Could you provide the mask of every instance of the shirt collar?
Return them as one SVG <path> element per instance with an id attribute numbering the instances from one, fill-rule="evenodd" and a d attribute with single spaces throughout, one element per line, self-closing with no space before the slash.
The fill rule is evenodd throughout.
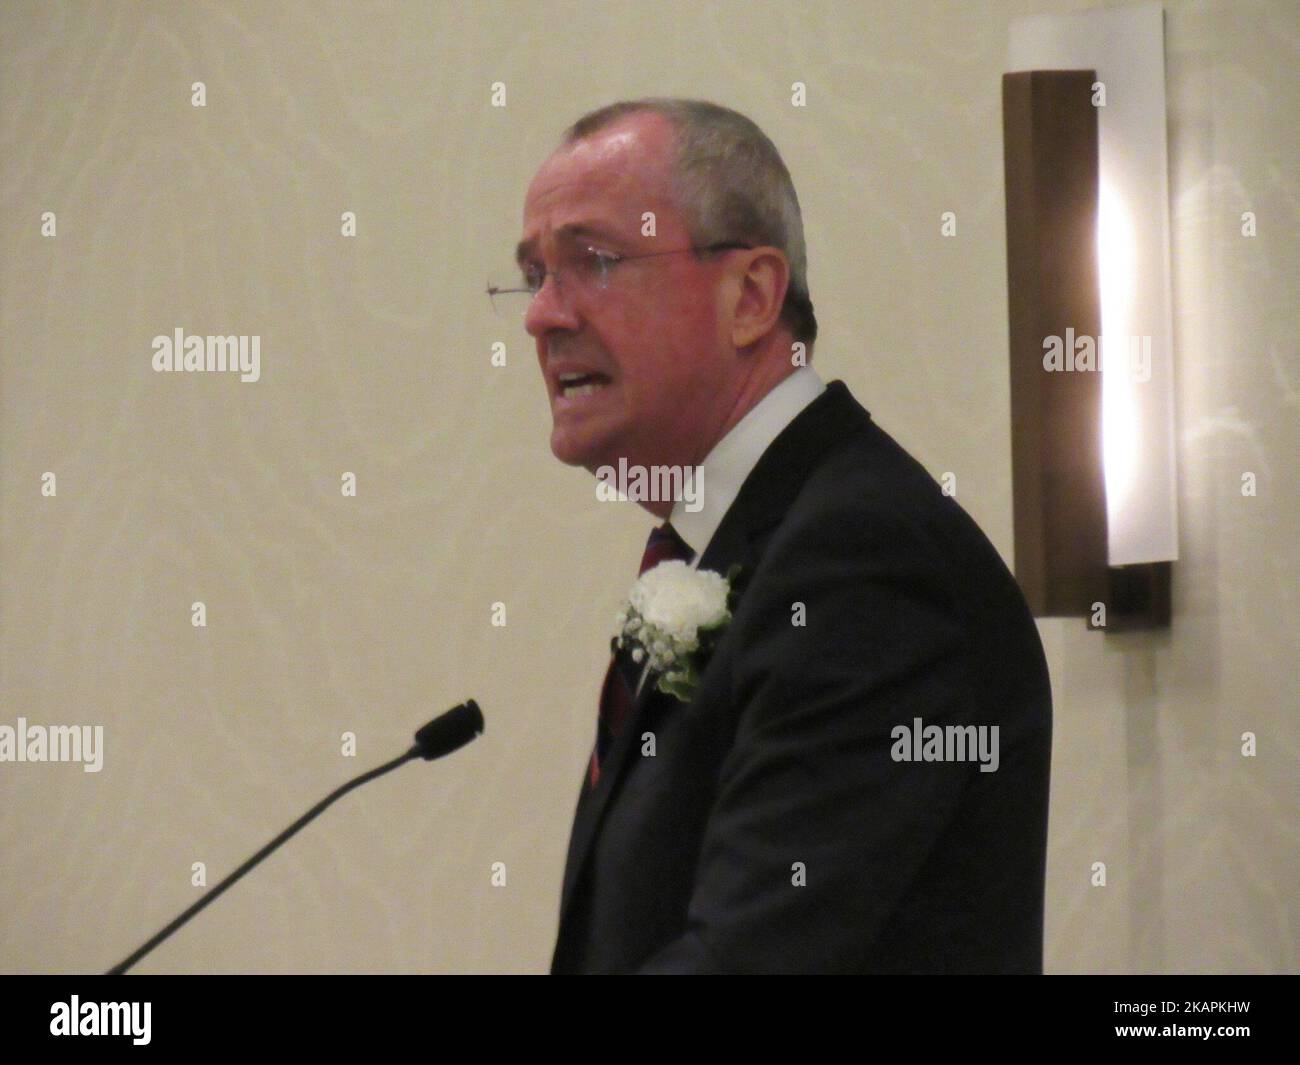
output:
<path id="1" fill-rule="evenodd" d="M 691 566 L 697 566 L 713 536 L 752 470 L 768 447 L 799 413 L 825 390 L 825 384 L 811 367 L 806 365 L 798 368 L 767 393 L 713 448 L 702 463 L 702 477 L 697 479 L 698 497 L 690 504 L 700 509 L 688 511 L 686 501 L 677 500 L 668 519 L 682 539 L 695 553 Z"/>

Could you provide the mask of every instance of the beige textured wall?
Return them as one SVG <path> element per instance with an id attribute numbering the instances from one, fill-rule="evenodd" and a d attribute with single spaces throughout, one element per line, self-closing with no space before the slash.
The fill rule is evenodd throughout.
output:
<path id="1" fill-rule="evenodd" d="M 190 863 L 205 861 L 211 884 L 338 782 L 405 749 L 415 726 L 470 694 L 487 714 L 486 736 L 449 761 L 408 767 L 348 798 L 142 964 L 139 971 L 542 971 L 548 966 L 572 806 L 592 734 L 611 620 L 651 519 L 633 506 L 596 506 L 589 476 L 551 459 L 544 393 L 528 337 L 494 318 L 481 289 L 518 237 L 524 186 L 564 124 L 589 107 L 626 95 L 707 96 L 751 114 L 783 149 L 804 205 L 823 377 L 840 377 L 932 473 L 957 472 L 959 498 L 1009 560 L 1012 548 L 999 79 L 1011 17 L 1094 6 L 1084 2 L 544 3 L 6 3 L 0 11 L 0 724 L 100 724 L 105 730 L 104 768 L 0 763 L 0 971 L 101 971 L 197 897 Z M 1169 3 L 1168 75 L 1182 544 L 1171 633 L 1104 638 L 1076 622 L 1042 622 L 1057 698 L 1045 961 L 1050 972 L 1297 970 L 1297 470 L 1300 10 L 1291 0 Z M 175 330 L 261 335 L 261 379 L 152 372 L 150 338 Z M 958 238 L 939 237 L 943 210 L 958 213 Z M 1259 237 L 1238 235 L 1245 209 L 1258 212 Z M 1108 862 L 1109 887 L 1088 886 L 1095 860 Z M 342 211 L 358 212 L 358 236 L 339 236 Z M 1258 733 L 1258 758 L 1239 755 L 1244 730 Z M 794 80 L 808 83 L 808 107 L 789 106 Z M 1244 470 L 1259 475 L 1258 497 L 1240 497 Z M 339 756 L 343 731 L 358 734 L 357 758 Z M 507 82 L 507 108 L 488 106 L 495 80 Z M 494 340 L 507 342 L 508 366 L 489 366 Z M 340 496 L 342 471 L 357 473 L 357 498 Z M 190 106 L 192 82 L 206 82 L 207 107 Z M 44 211 L 57 213 L 57 238 L 39 234 Z M 193 601 L 207 604 L 207 628 L 190 625 Z M 41 496 L 43 472 L 57 473 L 57 497 Z M 507 603 L 507 627 L 489 624 L 496 600 Z M 507 886 L 490 885 L 493 862 L 506 863 Z"/>

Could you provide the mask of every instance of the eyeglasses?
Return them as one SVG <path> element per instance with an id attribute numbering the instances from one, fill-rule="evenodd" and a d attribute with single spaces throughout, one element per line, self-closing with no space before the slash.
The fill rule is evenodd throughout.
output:
<path id="1" fill-rule="evenodd" d="M 490 282 L 486 290 L 495 311 L 502 316 L 526 312 L 532 300 L 541 290 L 548 276 L 553 277 L 561 291 L 565 293 L 565 279 L 568 279 L 569 294 L 575 296 L 585 292 L 602 292 L 608 289 L 614 268 L 622 263 L 670 255 L 689 253 L 703 254 L 728 250 L 751 249 L 752 245 L 740 242 L 720 242 L 706 246 L 633 254 L 621 254 L 589 246 L 568 257 L 560 269 L 548 271 L 534 263 L 522 264 L 523 287 L 507 287 Z"/>

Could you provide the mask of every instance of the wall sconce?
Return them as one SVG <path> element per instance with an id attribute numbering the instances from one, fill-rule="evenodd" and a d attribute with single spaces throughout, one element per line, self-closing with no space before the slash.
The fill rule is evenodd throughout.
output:
<path id="1" fill-rule="evenodd" d="M 1169 626 L 1171 562 L 1177 559 L 1176 471 L 1169 261 L 1163 10 L 1157 2 L 1134 7 L 1024 18 L 1011 23 L 1008 70 L 1002 80 L 1010 340 L 1015 572 L 1035 616 L 1083 616 L 1108 631 Z"/>

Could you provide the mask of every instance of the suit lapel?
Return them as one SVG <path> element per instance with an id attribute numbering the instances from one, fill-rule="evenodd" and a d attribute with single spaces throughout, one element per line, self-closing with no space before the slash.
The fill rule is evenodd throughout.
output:
<path id="1" fill-rule="evenodd" d="M 780 520 L 814 464 L 827 447 L 851 432 L 857 419 L 869 417 L 839 380 L 835 380 L 779 434 L 754 467 L 705 551 L 698 568 L 725 574 L 732 563 L 739 563 L 750 574 L 759 560 L 760 535 Z M 561 933 L 578 881 L 607 806 L 639 743 L 642 722 L 653 699 L 675 699 L 655 689 L 657 675 L 650 673 L 635 698 L 625 726 L 615 740 L 595 790 L 587 788 L 584 775 L 567 856 L 560 912 Z"/>
<path id="2" fill-rule="evenodd" d="M 573 891 L 604 812 L 640 743 L 643 722 L 653 699 L 677 702 L 676 697 L 657 691 L 658 673 L 649 671 L 634 700 L 625 725 L 615 739 L 594 790 L 587 787 L 585 773 L 578 803 L 567 858 L 561 904 L 561 925 L 572 897 Z M 728 528 L 720 527 L 701 560 L 700 567 L 724 573 L 734 561 L 751 569 L 754 561 L 750 554 L 745 531 L 737 521 Z"/>
<path id="3" fill-rule="evenodd" d="M 561 906 L 561 924 L 571 898 L 573 890 L 604 811 L 634 743 L 632 738 L 640 734 L 638 726 L 646 705 L 652 697 L 664 697 L 655 690 L 655 677 L 652 673 L 646 679 L 634 701 L 626 722 L 610 749 L 595 789 L 588 788 L 585 771 L 571 836 L 566 864 Z"/>

